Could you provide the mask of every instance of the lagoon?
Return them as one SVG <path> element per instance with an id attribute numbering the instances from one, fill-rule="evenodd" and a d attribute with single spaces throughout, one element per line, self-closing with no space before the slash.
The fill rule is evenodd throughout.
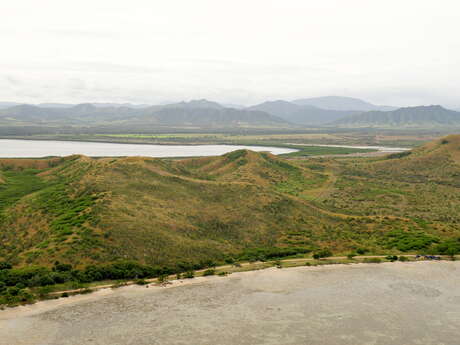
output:
<path id="1" fill-rule="evenodd" d="M 184 157 L 207 156 L 214 156 L 221 155 L 236 150 L 243 149 L 247 149 L 260 152 L 265 151 L 278 155 L 288 153 L 295 152 L 295 149 L 259 146 L 227 145 L 172 145 L 138 144 L 105 143 L 99 142 L 67 141 L 35 140 L 22 140 L 0 139 L 0 158 L 35 158 L 51 156 L 67 156 L 75 154 L 80 154 L 93 157 L 143 156 L 160 158 L 165 157 Z"/>

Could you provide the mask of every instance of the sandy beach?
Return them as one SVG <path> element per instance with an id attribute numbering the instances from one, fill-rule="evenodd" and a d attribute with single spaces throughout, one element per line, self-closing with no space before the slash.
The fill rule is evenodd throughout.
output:
<path id="1" fill-rule="evenodd" d="M 114 289 L 103 289 L 88 295 L 73 296 L 0 311 L 0 345 L 55 345 L 88 344 L 108 345 L 147 344 L 223 344 L 323 344 L 424 345 L 457 344 L 460 334 L 460 262 L 419 262 L 320 266 L 282 269 L 272 268 L 264 270 L 238 273 L 225 277 L 210 276 L 174 282 L 166 287 L 151 286 L 131 286 Z"/>

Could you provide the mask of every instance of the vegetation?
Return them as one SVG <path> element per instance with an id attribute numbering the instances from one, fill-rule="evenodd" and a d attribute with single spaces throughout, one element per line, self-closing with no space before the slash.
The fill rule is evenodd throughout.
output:
<path id="1" fill-rule="evenodd" d="M 350 254 L 348 262 L 352 262 L 354 253 L 361 255 L 385 254 L 390 262 L 412 253 L 454 255 L 460 253 L 460 153 L 460 136 L 450 136 L 415 149 L 401 157 L 288 160 L 269 154 L 240 150 L 222 156 L 180 160 L 165 160 L 133 157 L 92 159 L 80 156 L 44 159 L 0 159 L 0 278 L 1 304 L 17 304 L 48 295 L 58 285 L 62 290 L 89 286 L 94 282 L 131 279 L 140 282 L 153 277 L 165 279 L 173 273 L 191 279 L 197 270 L 216 274 L 215 265 L 234 264 L 236 269 L 245 269 L 239 262 L 252 262 L 263 267 L 283 259 L 304 259 L 308 254 L 317 259 L 332 256 L 331 247 L 336 256 Z"/>
<path id="2" fill-rule="evenodd" d="M 203 276 L 208 276 L 215 275 L 216 273 L 215 269 L 208 269 L 203 272 Z"/>

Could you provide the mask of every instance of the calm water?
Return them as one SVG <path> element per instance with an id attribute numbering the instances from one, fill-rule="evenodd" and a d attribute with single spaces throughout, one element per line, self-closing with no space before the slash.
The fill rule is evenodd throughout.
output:
<path id="1" fill-rule="evenodd" d="M 373 149 L 382 152 L 394 153 L 398 152 L 407 151 L 411 149 L 409 148 L 394 147 L 378 146 L 373 146 L 351 145 L 340 145 L 312 144 L 304 144 L 290 143 L 289 145 L 309 146 L 330 147 L 345 148 L 366 149 Z"/>
<path id="2" fill-rule="evenodd" d="M 58 156 L 66 156 L 74 154 L 80 154 L 88 156 L 137 156 L 160 157 L 177 157 L 210 156 L 221 155 L 239 149 L 249 149 L 255 151 L 267 151 L 277 155 L 285 153 L 295 152 L 297 150 L 285 148 L 254 146 L 226 145 L 160 145 L 104 143 L 91 142 L 57 141 L 25 140 L 18 140 L 0 139 L 0 157 L 4 158 L 19 157 L 35 157 Z"/>

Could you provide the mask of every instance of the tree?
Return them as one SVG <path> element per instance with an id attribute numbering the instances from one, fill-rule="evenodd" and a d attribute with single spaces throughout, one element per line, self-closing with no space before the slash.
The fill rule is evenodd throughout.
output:
<path id="1" fill-rule="evenodd" d="M 10 263 L 6 262 L 0 262 L 0 270 L 4 270 L 11 269 L 12 267 L 12 265 Z"/>
<path id="2" fill-rule="evenodd" d="M 318 259 L 332 256 L 332 252 L 328 249 L 321 249 L 313 254 L 313 258 L 316 259 Z"/>

